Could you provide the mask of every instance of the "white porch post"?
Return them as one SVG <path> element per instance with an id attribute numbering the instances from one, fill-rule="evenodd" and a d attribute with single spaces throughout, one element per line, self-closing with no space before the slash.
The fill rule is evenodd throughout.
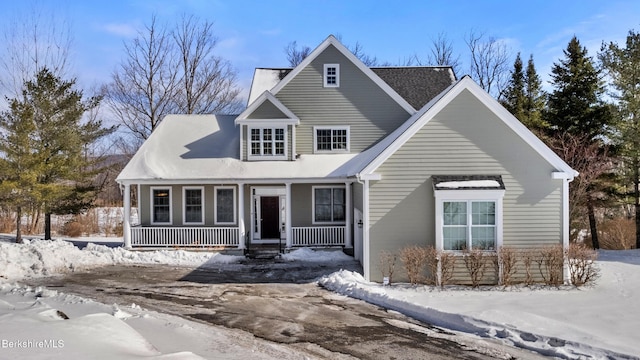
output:
<path id="1" fill-rule="evenodd" d="M 345 248 L 353 248 L 352 241 L 351 230 L 352 218 L 352 214 L 353 208 L 352 210 L 351 187 L 351 183 L 345 181 L 345 196 L 346 200 L 345 209 Z"/>
<path id="2" fill-rule="evenodd" d="M 124 184 L 124 199 L 123 204 L 124 208 L 123 231 L 123 238 L 124 246 L 127 250 L 131 248 L 131 223 L 130 225 L 131 219 L 131 191 L 130 184 Z"/>
<path id="3" fill-rule="evenodd" d="M 245 249 L 245 241 L 246 233 L 245 235 L 244 202 L 244 183 L 238 183 L 238 215 L 237 213 L 238 220 L 238 224 L 239 240 L 238 249 Z"/>
<path id="4" fill-rule="evenodd" d="M 291 212 L 292 214 L 291 203 L 292 203 L 291 198 L 291 183 L 285 183 L 286 192 L 285 219 L 286 247 L 288 249 L 292 247 L 292 220 Z"/>
<path id="5" fill-rule="evenodd" d="M 370 259 L 370 241 L 369 237 L 370 233 L 369 228 L 369 180 L 364 180 L 363 189 L 363 255 L 362 262 L 363 270 L 363 274 L 366 280 L 370 281 L 371 277 L 370 270 L 371 272 Z"/>

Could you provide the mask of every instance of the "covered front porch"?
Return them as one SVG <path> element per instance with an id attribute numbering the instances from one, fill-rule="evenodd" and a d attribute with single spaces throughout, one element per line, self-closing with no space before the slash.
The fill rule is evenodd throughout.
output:
<path id="1" fill-rule="evenodd" d="M 328 183 L 307 183 L 213 184 L 137 184 L 139 220 L 135 225 L 131 221 L 131 184 L 123 184 L 124 207 L 123 235 L 125 247 L 137 249 L 152 248 L 183 248 L 217 250 L 246 250 L 252 246 L 268 244 L 279 245 L 284 249 L 304 247 L 324 248 L 329 247 L 351 249 L 353 232 L 352 186 L 350 182 Z"/>

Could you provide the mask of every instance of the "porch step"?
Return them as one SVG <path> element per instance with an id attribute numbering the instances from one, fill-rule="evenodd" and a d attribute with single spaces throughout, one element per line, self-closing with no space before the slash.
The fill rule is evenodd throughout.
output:
<path id="1" fill-rule="evenodd" d="M 245 256 L 250 259 L 257 259 L 270 260 L 278 258 L 281 256 L 280 249 L 278 245 L 254 245 L 245 251 Z"/>

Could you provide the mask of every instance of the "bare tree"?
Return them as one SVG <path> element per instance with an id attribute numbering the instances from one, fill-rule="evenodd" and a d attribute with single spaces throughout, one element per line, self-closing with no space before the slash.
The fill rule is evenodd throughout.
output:
<path id="1" fill-rule="evenodd" d="M 12 16 L 4 15 L 10 19 L 3 31 L 3 51 L 0 57 L 0 65 L 2 69 L 0 77 L 0 84 L 6 96 L 15 97 L 20 95 L 27 81 L 31 81 L 40 70 L 46 68 L 57 76 L 62 78 L 66 77 L 69 70 L 69 54 L 72 43 L 71 28 L 69 22 L 59 14 L 53 3 L 41 2 L 31 3 L 29 8 L 23 13 L 18 12 Z"/>
<path id="2" fill-rule="evenodd" d="M 138 138 L 146 139 L 157 126 L 161 120 L 163 116 L 175 109 L 174 104 L 171 100 L 174 96 L 176 89 L 177 70 L 171 60 L 173 55 L 170 41 L 170 37 L 165 28 L 157 24 L 156 17 L 153 16 L 150 25 L 146 26 L 131 43 L 125 45 L 125 60 L 112 75 L 112 82 L 104 88 L 105 100 L 117 118 Z"/>
<path id="3" fill-rule="evenodd" d="M 505 89 L 509 74 L 509 62 L 510 54 L 507 45 L 493 37 L 485 38 L 484 33 L 478 33 L 472 30 L 465 40 L 470 52 L 470 58 L 471 64 L 470 69 L 471 77 L 478 82 L 481 87 L 499 100 L 501 99 L 503 90 Z"/>
<path id="4" fill-rule="evenodd" d="M 198 113 L 229 112 L 238 110 L 240 106 L 238 99 L 239 91 L 236 84 L 236 73 L 227 61 L 213 53 L 218 40 L 213 34 L 212 24 L 206 21 L 201 23 L 197 18 L 184 16 L 174 29 L 159 24 L 153 15 L 150 25 L 145 27 L 131 43 L 125 44 L 126 59 L 113 73 L 111 83 L 104 87 L 105 100 L 119 121 L 127 127 L 134 136 L 141 140 L 146 139 L 159 124 L 164 116 L 171 113 Z"/>
<path id="5" fill-rule="evenodd" d="M 311 52 L 311 48 L 307 46 L 301 46 L 299 49 L 298 46 L 297 41 L 292 41 L 284 48 L 285 52 L 289 66 L 294 67 L 301 63 Z"/>
<path id="6" fill-rule="evenodd" d="M 432 44 L 431 51 L 427 58 L 426 65 L 449 66 L 453 68 L 454 73 L 459 74 L 461 64 L 459 55 L 455 57 L 452 42 L 447 37 L 445 33 L 441 32 L 436 37 L 431 39 Z M 416 61 L 421 65 L 422 63 L 416 55 Z"/>
<path id="7" fill-rule="evenodd" d="M 569 201 L 570 205 L 570 219 L 573 229 L 577 228 L 576 224 L 581 223 L 580 219 L 587 215 L 594 248 L 599 248 L 598 234 L 595 215 L 595 209 L 598 203 L 604 200 L 608 184 L 603 183 L 603 175 L 613 170 L 616 165 L 609 151 L 608 146 L 599 141 L 590 140 L 588 136 L 575 135 L 568 133 L 563 133 L 547 141 L 553 150 L 574 169 L 579 172 L 579 176 L 570 183 Z"/>
<path id="8" fill-rule="evenodd" d="M 240 106 L 237 100 L 240 90 L 236 87 L 237 76 L 230 63 L 214 53 L 218 41 L 213 32 L 213 23 L 207 21 L 201 22 L 192 16 L 184 16 L 173 33 L 174 38 L 180 58 L 180 76 L 175 98 L 179 112 L 189 114 L 218 113 L 231 113 L 238 110 Z"/>

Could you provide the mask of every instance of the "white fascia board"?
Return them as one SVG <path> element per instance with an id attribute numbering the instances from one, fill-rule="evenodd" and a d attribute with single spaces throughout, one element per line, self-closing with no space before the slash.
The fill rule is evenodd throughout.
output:
<path id="1" fill-rule="evenodd" d="M 359 174 L 358 173 L 357 178 L 361 180 L 380 181 L 382 179 L 382 175 L 378 173 L 373 173 L 371 174 Z"/>
<path id="2" fill-rule="evenodd" d="M 268 91 L 264 91 L 261 95 L 242 112 L 235 120 L 235 125 L 246 123 L 247 117 L 253 113 L 256 109 L 266 101 L 269 101 L 289 119 L 296 120 L 299 124 L 299 118 L 278 100 L 272 93 Z"/>
<path id="3" fill-rule="evenodd" d="M 284 87 L 315 59 L 327 48 L 332 45 L 383 90 L 405 110 L 410 114 L 413 114 L 417 111 L 403 98 L 377 75 L 331 34 L 297 66 L 274 87 L 271 89 L 271 93 L 276 94 Z"/>
<path id="4" fill-rule="evenodd" d="M 395 131 L 403 131 L 399 136 L 393 133 L 388 136 L 397 136 L 397 138 L 388 146 L 362 170 L 361 174 L 372 174 L 392 155 L 399 149 L 418 131 L 431 120 L 432 117 L 439 112 L 453 99 L 462 91 L 462 87 L 458 86 L 459 82 L 443 92 L 446 93 L 434 102 L 430 102 L 406 121 L 409 126 L 404 129 L 399 128 Z"/>
<path id="5" fill-rule="evenodd" d="M 495 99 L 472 80 L 469 76 L 465 76 L 449 89 L 445 90 L 445 94 L 437 100 L 435 104 L 427 104 L 410 119 L 406 122 L 414 121 L 411 125 L 362 171 L 363 175 L 375 172 L 384 162 L 400 148 L 438 113 L 464 90 L 468 90 L 475 96 L 490 110 L 548 162 L 557 169 L 570 175 L 577 176 L 578 172 L 574 170 L 563 160 L 501 105 Z"/>
<path id="6" fill-rule="evenodd" d="M 170 180 L 158 179 L 150 179 L 128 180 L 120 182 L 123 185 L 129 184 L 130 185 L 156 185 L 160 186 L 177 185 L 229 185 L 241 183 L 244 184 L 277 184 L 281 185 L 286 183 L 299 184 L 340 184 L 356 182 L 357 180 L 353 178 L 289 178 L 259 179 L 246 178 L 242 179 L 174 179 Z"/>
<path id="7" fill-rule="evenodd" d="M 571 181 L 579 174 L 577 172 L 573 173 L 561 172 L 552 172 L 552 179 L 559 179 Z"/>
<path id="8" fill-rule="evenodd" d="M 294 119 L 284 118 L 282 119 L 252 119 L 236 120 L 236 125 L 247 125 L 262 126 L 266 127 L 271 126 L 294 125 L 299 125 L 300 122 L 299 119 Z"/>
<path id="9" fill-rule="evenodd" d="M 468 78 L 469 85 L 468 89 L 483 103 L 528 144 L 535 150 L 546 160 L 557 169 L 568 174 L 570 178 L 577 176 L 578 172 L 573 169 L 541 140 L 535 135 L 512 114 L 501 105 L 495 99 L 472 80 Z"/>

